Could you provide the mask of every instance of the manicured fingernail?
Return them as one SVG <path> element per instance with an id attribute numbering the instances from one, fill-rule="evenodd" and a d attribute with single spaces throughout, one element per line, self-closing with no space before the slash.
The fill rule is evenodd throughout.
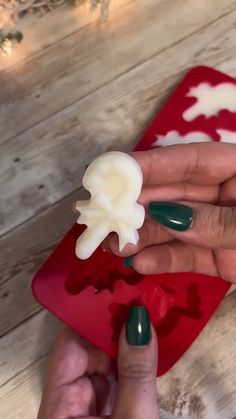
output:
<path id="1" fill-rule="evenodd" d="M 169 202 L 153 202 L 149 204 L 148 212 L 151 218 L 164 226 L 174 230 L 181 232 L 187 230 L 191 226 L 193 218 L 193 212 L 192 208 L 185 205 L 178 204 Z"/>
<path id="2" fill-rule="evenodd" d="M 129 257 L 125 257 L 123 261 L 123 263 L 125 267 L 130 269 L 133 268 L 133 263 L 132 265 L 133 257 L 134 256 L 127 256 Z"/>
<path id="3" fill-rule="evenodd" d="M 150 341 L 151 337 L 151 330 L 149 314 L 144 306 L 132 306 L 129 311 L 128 318 L 126 324 L 126 337 L 128 344 L 135 346 L 143 346 L 147 345 Z"/>

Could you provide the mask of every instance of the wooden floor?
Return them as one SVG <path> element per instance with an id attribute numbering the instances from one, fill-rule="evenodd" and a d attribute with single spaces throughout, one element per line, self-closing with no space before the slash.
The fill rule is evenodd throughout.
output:
<path id="1" fill-rule="evenodd" d="M 96 155 L 108 149 L 128 150 L 135 142 L 187 68 L 199 64 L 206 64 L 236 76 L 236 0 L 111 0 L 112 5 L 109 20 L 103 24 L 83 9 L 58 10 L 41 19 L 22 22 L 26 40 L 10 58 L 0 58 L 0 264 L 1 271 L 0 284 L 0 419 L 34 419 L 36 415 L 42 387 L 42 378 L 48 354 L 59 327 L 59 322 L 37 305 L 31 295 L 30 285 L 33 274 L 73 222 L 72 203 L 81 195 L 81 178 L 85 165 Z M 234 419 L 236 415 L 236 292 L 232 292 L 223 302 L 206 328 L 191 348 L 169 373 L 158 381 L 159 406 L 174 416 L 197 419 Z"/>

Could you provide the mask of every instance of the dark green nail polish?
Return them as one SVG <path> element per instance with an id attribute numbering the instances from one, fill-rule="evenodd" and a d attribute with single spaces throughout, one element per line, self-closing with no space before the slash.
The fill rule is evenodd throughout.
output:
<path id="1" fill-rule="evenodd" d="M 133 268 L 132 259 L 133 261 L 133 256 L 127 256 L 129 257 L 125 257 L 123 261 L 124 266 L 127 268 Z"/>
<path id="2" fill-rule="evenodd" d="M 178 204 L 169 202 L 153 202 L 149 204 L 148 212 L 151 218 L 164 226 L 174 230 L 181 232 L 187 230 L 191 226 L 193 217 L 193 212 L 192 208 L 185 205 Z"/>
<path id="3" fill-rule="evenodd" d="M 126 324 L 126 337 L 128 344 L 136 346 L 143 346 L 147 345 L 150 341 L 151 335 L 151 331 L 149 314 L 144 306 L 132 306 L 129 311 L 128 318 Z"/>

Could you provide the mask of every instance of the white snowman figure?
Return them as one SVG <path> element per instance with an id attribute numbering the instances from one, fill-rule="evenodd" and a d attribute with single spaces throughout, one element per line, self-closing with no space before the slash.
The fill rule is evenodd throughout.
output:
<path id="1" fill-rule="evenodd" d="M 78 239 L 76 245 L 76 255 L 81 259 L 88 259 L 111 231 L 117 233 L 119 240 L 119 249 L 122 250 L 127 243 L 137 244 L 139 238 L 138 229 L 143 225 L 145 214 L 144 206 L 136 203 L 141 191 L 143 181 L 143 177 L 141 169 L 136 160 L 129 155 L 121 152 L 114 151 L 105 153 L 96 158 L 89 166 L 84 175 L 82 182 L 83 186 L 90 192 L 91 198 L 86 201 L 77 201 L 75 209 L 81 213 L 76 223 L 87 225 L 86 229 Z"/>

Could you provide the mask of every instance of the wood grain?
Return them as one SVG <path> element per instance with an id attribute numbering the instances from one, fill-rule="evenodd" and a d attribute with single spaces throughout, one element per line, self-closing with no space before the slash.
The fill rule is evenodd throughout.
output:
<path id="1" fill-rule="evenodd" d="M 40 401 L 42 388 L 42 377 L 46 368 L 47 362 L 47 356 L 43 356 L 43 357 L 34 362 L 8 382 L 4 386 L 0 388 L 1 405 L 0 406 L 0 418 L 5 419 L 34 419 L 36 418 Z"/>
<path id="2" fill-rule="evenodd" d="M 29 366 L 36 360 L 47 354 L 59 331 L 60 323 L 56 318 L 45 311 L 42 311 L 14 330 L 2 338 L 0 342 L 0 351 L 1 355 L 0 362 L 0 388 L 5 383 L 6 383 Z"/>
<path id="3" fill-rule="evenodd" d="M 46 210 L 42 213 L 17 229 L 0 241 L 0 255 L 1 253 L 0 266 L 1 275 L 0 282 L 0 336 L 4 335 L 10 330 L 16 327 L 29 317 L 38 312 L 41 308 L 34 299 L 31 292 L 31 283 L 33 276 L 43 262 L 52 250 L 76 220 L 76 215 L 72 211 L 73 203 L 78 199 L 83 198 L 83 191 L 77 190 L 73 194 Z"/>
<path id="4" fill-rule="evenodd" d="M 32 59 L 6 72 L 0 74 L 1 87 L 0 94 L 0 140 L 4 141 L 15 136 L 82 98 L 98 88 L 138 65 L 169 46 L 177 43 L 186 37 L 204 27 L 224 14 L 229 13 L 234 9 L 236 4 L 236 0 L 207 0 L 192 1 L 173 0 L 139 0 L 139 8 L 134 1 L 113 12 L 107 22 L 102 25 L 92 24 L 58 42 L 40 53 Z"/>
<path id="5" fill-rule="evenodd" d="M 173 414 L 177 417 L 185 417 L 193 419 L 233 419 L 236 413 L 236 391 L 235 358 L 236 314 L 236 292 L 232 292 L 221 304 L 214 315 L 200 335 L 191 347 L 172 369 L 164 376 L 160 378 L 158 385 L 159 398 L 160 406 Z"/>
<path id="6" fill-rule="evenodd" d="M 236 74 L 233 64 L 235 62 L 236 30 L 235 25 L 236 11 L 211 25 L 203 31 L 197 33 L 178 44 L 156 56 L 83 99 L 12 140 L 0 145 L 0 155 L 4 156 L 0 168 L 0 183 L 3 199 L 0 204 L 0 234 L 3 234 L 20 224 L 79 187 L 84 167 L 94 156 L 109 148 L 117 148 L 126 150 L 132 146 L 176 82 L 188 67 L 202 63 L 211 65 L 222 70 L 231 68 L 232 76 Z"/>
<path id="7" fill-rule="evenodd" d="M 40 308 L 31 296 L 30 283 L 32 275 L 74 221 L 71 205 L 81 193 L 81 178 L 85 164 L 98 154 L 108 149 L 128 150 L 135 142 L 187 68 L 194 65 L 209 64 L 236 77 L 235 53 L 236 41 L 236 0 L 203 0 L 145 0 L 117 0 L 106 24 L 97 23 L 88 15 L 75 19 L 72 12 L 64 13 L 64 25 L 61 25 L 61 10 L 36 22 L 26 22 L 26 49 L 7 64 L 0 62 L 0 154 L 1 158 L 0 171 L 1 200 L 0 205 L 0 271 L 0 354 L 0 419 L 31 419 L 36 416 L 47 354 L 58 332 L 59 322 Z M 236 415 L 236 381 L 234 371 L 235 358 L 236 292 L 234 291 L 224 301 L 198 339 L 171 371 L 158 381 L 160 407 L 178 417 L 194 419 L 233 419 Z"/>
<path id="8" fill-rule="evenodd" d="M 38 53 L 42 50 L 49 47 L 72 34 L 95 22 L 98 22 L 100 11 L 90 13 L 87 6 L 75 7 L 72 5 L 65 5 L 50 12 L 40 18 L 36 15 L 32 15 L 18 21 L 17 24 L 17 30 L 19 30 L 23 33 L 24 41 L 15 49 L 13 54 L 9 57 L 0 55 L 0 72 L 15 66 L 21 62 L 27 60 Z M 119 8 L 135 0 L 116 0 L 111 2 L 110 7 L 110 13 Z"/>

